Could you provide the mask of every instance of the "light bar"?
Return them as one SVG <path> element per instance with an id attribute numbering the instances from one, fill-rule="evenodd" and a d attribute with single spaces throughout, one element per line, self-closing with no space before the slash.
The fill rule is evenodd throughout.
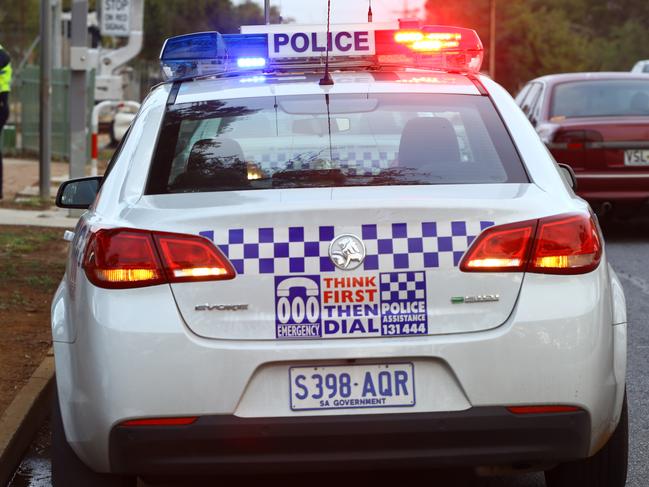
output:
<path id="1" fill-rule="evenodd" d="M 168 80 L 173 80 L 229 72 L 251 71 L 252 73 L 280 68 L 284 69 L 299 65 L 301 70 L 311 65 L 315 69 L 321 69 L 326 55 L 339 67 L 348 63 L 351 68 L 361 62 L 371 66 L 392 65 L 432 69 L 446 72 L 469 73 L 478 73 L 481 67 L 484 53 L 482 44 L 476 32 L 470 29 L 446 26 L 422 26 L 416 21 L 404 23 L 379 26 L 375 24 L 349 24 L 333 25 L 329 35 L 323 25 L 293 25 L 252 26 L 242 27 L 243 34 L 232 34 L 222 35 L 217 32 L 205 32 L 174 37 L 166 41 L 160 57 L 164 76 Z"/>

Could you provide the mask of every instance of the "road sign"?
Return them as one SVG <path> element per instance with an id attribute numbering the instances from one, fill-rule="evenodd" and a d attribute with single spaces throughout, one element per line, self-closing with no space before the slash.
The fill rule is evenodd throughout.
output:
<path id="1" fill-rule="evenodd" d="M 102 0 L 101 7 L 101 33 L 106 36 L 129 37 L 131 31 L 130 26 L 130 22 L 131 0 Z"/>

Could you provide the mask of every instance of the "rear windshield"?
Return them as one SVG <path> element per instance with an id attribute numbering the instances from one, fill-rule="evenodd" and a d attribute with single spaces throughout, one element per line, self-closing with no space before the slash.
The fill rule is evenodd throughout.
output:
<path id="1" fill-rule="evenodd" d="M 341 94 L 252 98 L 208 101 L 168 106 L 148 181 L 147 194 L 290 188 L 357 186 L 528 182 L 527 177 L 510 137 L 490 100 L 482 96 L 412 94 L 356 95 Z"/>
<path id="2" fill-rule="evenodd" d="M 644 116 L 649 115 L 649 81 L 637 80 L 590 80 L 585 81 L 562 83 L 555 87 L 551 105 L 551 117 L 563 117 L 567 118 L 582 117 L 623 116 Z"/>

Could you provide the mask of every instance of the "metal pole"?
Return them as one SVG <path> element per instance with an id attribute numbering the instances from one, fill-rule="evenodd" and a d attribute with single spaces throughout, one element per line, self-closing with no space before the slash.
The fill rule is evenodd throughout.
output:
<path id="1" fill-rule="evenodd" d="M 52 9 L 53 13 L 52 22 L 53 33 L 52 40 L 53 64 L 53 68 L 57 69 L 62 67 L 62 29 L 61 25 L 62 9 L 62 0 L 52 0 Z"/>
<path id="2" fill-rule="evenodd" d="M 265 15 L 265 24 L 268 25 L 271 23 L 270 20 L 270 12 L 271 8 L 270 4 L 270 0 L 265 0 L 265 11 L 264 9 Z"/>
<path id="3" fill-rule="evenodd" d="M 489 60 L 490 77 L 494 80 L 496 79 L 496 0 L 490 0 L 490 39 Z"/>
<path id="4" fill-rule="evenodd" d="M 87 55 L 87 22 L 88 4 L 87 0 L 73 0 L 71 12 L 71 34 L 70 38 L 71 54 L 71 71 L 69 93 L 70 139 L 70 178 L 79 178 L 85 176 L 85 167 L 87 156 L 87 128 L 86 109 L 87 103 L 86 84 L 87 72 L 83 62 Z"/>
<path id="5" fill-rule="evenodd" d="M 102 112 L 115 108 L 128 107 L 137 110 L 141 107 L 140 103 L 133 101 L 125 101 L 123 102 L 108 100 L 101 102 L 94 106 L 91 117 L 91 176 L 98 176 L 98 157 L 99 153 L 98 140 L 99 118 Z"/>
<path id="6" fill-rule="evenodd" d="M 51 80 L 52 58 L 51 40 L 52 12 L 50 0 L 41 0 L 40 36 L 41 40 L 40 59 L 40 103 L 39 126 L 40 131 L 39 146 L 39 192 L 41 200 L 48 200 L 50 196 L 50 190 L 51 174 L 50 170 L 51 156 L 51 119 L 52 115 L 51 98 Z"/>

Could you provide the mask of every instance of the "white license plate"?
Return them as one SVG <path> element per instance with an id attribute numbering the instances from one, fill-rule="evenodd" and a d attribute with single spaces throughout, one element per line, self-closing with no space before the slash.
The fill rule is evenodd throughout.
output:
<path id="1" fill-rule="evenodd" d="M 625 166 L 645 166 L 649 165 L 649 150 L 625 150 Z"/>
<path id="2" fill-rule="evenodd" d="M 351 365 L 306 367 L 289 367 L 290 393 L 290 406 L 293 411 L 309 410 L 399 407 L 411 407 L 415 405 L 414 366 L 411 362 L 394 364 Z"/>

